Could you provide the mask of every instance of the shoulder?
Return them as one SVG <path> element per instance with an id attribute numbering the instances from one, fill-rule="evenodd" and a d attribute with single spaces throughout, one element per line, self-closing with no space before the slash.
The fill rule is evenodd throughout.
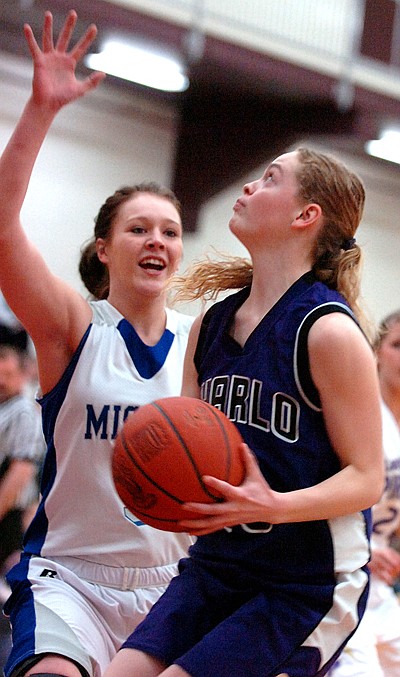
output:
<path id="1" fill-rule="evenodd" d="M 21 415 L 25 413 L 28 414 L 38 415 L 39 411 L 36 403 L 28 397 L 22 393 L 13 397 L 5 402 L 1 404 L 0 411 L 8 416 L 12 417 Z"/>
<path id="2" fill-rule="evenodd" d="M 320 400 L 315 381 L 321 368 L 327 377 L 330 367 L 334 367 L 338 375 L 346 357 L 348 364 L 352 363 L 354 344 L 357 352 L 360 345 L 364 350 L 372 351 L 358 324 L 356 319 L 350 308 L 343 302 L 336 300 L 321 303 L 304 312 L 297 330 L 294 354 L 294 365 L 296 380 L 300 391 L 308 404 L 319 411 L 320 407 Z"/>
<path id="3" fill-rule="evenodd" d="M 94 301 L 90 301 L 89 304 L 92 314 L 92 322 L 99 325 L 103 324 L 108 325 L 117 325 L 119 321 L 123 318 L 122 314 L 113 306 L 106 300 L 98 300 Z"/>
<path id="4" fill-rule="evenodd" d="M 3 404 L 0 409 L 0 429 L 3 441 L 13 438 L 17 444 L 22 439 L 27 439 L 32 446 L 36 443 L 38 435 L 41 434 L 41 412 L 39 407 L 35 401 L 23 394 L 14 397 Z"/>
<path id="5" fill-rule="evenodd" d="M 174 309 L 166 308 L 167 318 L 167 328 L 175 334 L 189 334 L 195 318 L 194 316 L 188 315 L 180 312 Z"/>
<path id="6" fill-rule="evenodd" d="M 372 348 L 352 314 L 351 311 L 343 312 L 332 308 L 328 314 L 316 315 L 310 327 L 309 334 L 308 343 L 310 351 L 317 351 L 323 354 L 335 350 L 346 353 L 356 346 L 365 347 L 372 353 Z"/>
<path id="7" fill-rule="evenodd" d="M 351 388 L 359 382 L 361 391 L 361 383 L 376 381 L 376 361 L 372 347 L 358 325 L 353 320 L 350 316 L 339 313 L 332 313 L 318 319 L 310 329 L 308 340 L 308 347 L 311 376 L 318 389 L 329 387 L 332 391 L 336 391 L 337 395 L 347 388 Z"/>

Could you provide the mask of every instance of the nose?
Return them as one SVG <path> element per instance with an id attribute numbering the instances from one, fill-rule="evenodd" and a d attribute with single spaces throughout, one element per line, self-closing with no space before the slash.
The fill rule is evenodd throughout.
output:
<path id="1" fill-rule="evenodd" d="M 149 236 L 148 241 L 147 239 L 146 245 L 149 249 L 153 250 L 155 249 L 159 249 L 163 250 L 165 247 L 161 234 L 159 231 L 152 231 Z"/>
<path id="2" fill-rule="evenodd" d="M 243 186 L 243 192 L 246 194 L 252 194 L 254 191 L 256 187 L 257 182 L 255 181 L 247 183 Z"/>

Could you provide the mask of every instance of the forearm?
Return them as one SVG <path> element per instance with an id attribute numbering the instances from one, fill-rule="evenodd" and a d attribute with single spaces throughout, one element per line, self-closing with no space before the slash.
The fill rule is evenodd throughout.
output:
<path id="1" fill-rule="evenodd" d="M 13 229 L 22 207 L 35 162 L 48 130 L 55 116 L 55 112 L 35 104 L 32 97 L 27 103 L 16 127 L 0 159 L 0 195 L 1 199 L 0 222 L 0 237 L 6 236 L 8 229 Z"/>
<path id="2" fill-rule="evenodd" d="M 352 466 L 348 466 L 338 473 L 317 485 L 305 489 L 279 494 L 275 493 L 276 505 L 270 521 L 277 523 L 283 523 L 331 519 L 356 512 L 370 507 L 378 501 L 381 495 L 383 487 L 383 479 L 378 472 L 367 472 L 358 470 Z"/>

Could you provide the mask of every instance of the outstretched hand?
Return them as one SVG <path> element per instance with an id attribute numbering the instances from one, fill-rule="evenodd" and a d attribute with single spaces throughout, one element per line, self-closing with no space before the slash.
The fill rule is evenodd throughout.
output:
<path id="1" fill-rule="evenodd" d="M 216 503 L 185 503 L 183 508 L 200 513 L 198 518 L 179 522 L 188 532 L 196 536 L 203 535 L 228 527 L 263 522 L 268 523 L 276 520 L 276 516 L 279 512 L 279 494 L 271 489 L 261 472 L 255 457 L 246 444 L 242 444 L 241 448 L 246 471 L 244 480 L 241 485 L 237 487 L 211 476 L 203 476 L 203 481 L 209 488 L 222 496 L 224 502 Z"/>
<path id="2" fill-rule="evenodd" d="M 392 547 L 382 547 L 380 548 L 373 548 L 371 555 L 371 559 L 369 563 L 369 569 L 375 576 L 383 581 L 388 585 L 393 585 L 394 581 L 400 576 L 400 553 Z"/>
<path id="3" fill-rule="evenodd" d="M 74 47 L 67 51 L 77 20 L 77 13 L 71 9 L 66 19 L 55 45 L 53 38 L 53 18 L 50 12 L 45 13 L 42 37 L 42 48 L 40 48 L 29 25 L 25 23 L 24 32 L 33 59 L 34 69 L 32 92 L 32 100 L 39 105 L 46 106 L 55 112 L 65 105 L 84 95 L 88 91 L 94 89 L 105 77 L 104 73 L 96 72 L 81 81 L 77 79 L 75 73 L 76 65 L 87 51 L 98 33 L 95 24 L 90 25 L 87 30 Z"/>

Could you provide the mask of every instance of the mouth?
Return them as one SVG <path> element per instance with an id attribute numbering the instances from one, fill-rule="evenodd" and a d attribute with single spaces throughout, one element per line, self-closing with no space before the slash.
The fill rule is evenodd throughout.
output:
<path id="1" fill-rule="evenodd" d="M 245 206 L 244 203 L 241 198 L 238 198 L 235 203 L 233 207 L 234 212 L 235 211 L 237 211 L 241 208 Z"/>
<path id="2" fill-rule="evenodd" d="M 146 257 L 140 261 L 139 266 L 145 270 L 153 270 L 159 272 L 166 268 L 166 264 L 163 260 L 156 257 Z"/>

